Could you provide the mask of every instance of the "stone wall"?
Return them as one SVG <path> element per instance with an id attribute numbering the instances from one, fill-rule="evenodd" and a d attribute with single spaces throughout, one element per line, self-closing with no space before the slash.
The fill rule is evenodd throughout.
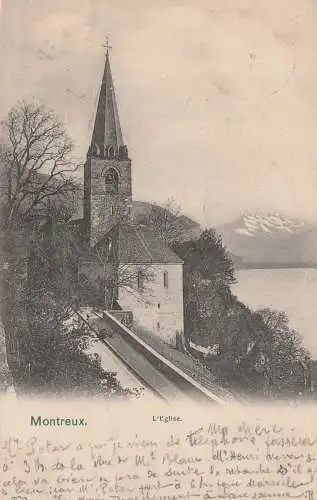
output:
<path id="1" fill-rule="evenodd" d="M 176 347 L 179 346 L 180 339 L 183 335 L 184 330 L 183 293 L 183 264 L 154 264 L 150 266 L 149 273 L 153 274 L 153 278 L 146 282 L 142 291 L 137 291 L 137 283 L 134 290 L 122 287 L 119 287 L 118 302 L 124 310 L 133 310 L 134 321 L 142 327 L 152 332 L 164 341 Z M 164 287 L 164 272 L 168 272 L 168 287 Z M 139 268 L 134 263 L 130 265 Z M 137 269 L 133 274 L 137 275 Z"/>
<path id="2" fill-rule="evenodd" d="M 93 244 L 112 227 L 118 221 L 129 222 L 131 216 L 132 196 L 131 162 L 129 159 L 123 160 L 108 160 L 104 159 L 90 158 L 87 163 L 86 170 L 85 181 L 89 187 L 85 193 L 85 212 L 89 218 L 91 240 Z M 118 192 L 106 192 L 105 175 L 109 169 L 114 169 L 118 175 Z"/>
<path id="3" fill-rule="evenodd" d="M 133 325 L 133 312 L 131 311 L 114 310 L 110 310 L 106 312 L 108 312 L 124 325 L 129 328 Z"/>

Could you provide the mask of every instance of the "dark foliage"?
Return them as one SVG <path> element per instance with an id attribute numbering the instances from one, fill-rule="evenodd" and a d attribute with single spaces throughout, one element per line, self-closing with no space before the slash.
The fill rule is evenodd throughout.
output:
<path id="1" fill-rule="evenodd" d="M 29 362 L 27 373 L 27 388 L 29 392 L 49 394 L 53 393 L 61 395 L 67 393 L 74 395 L 94 397 L 94 396 L 107 397 L 126 397 L 130 395 L 130 391 L 125 390 L 120 386 L 115 373 L 106 371 L 101 368 L 99 356 L 93 356 L 86 351 L 88 347 L 91 335 L 84 320 L 72 326 L 72 320 L 77 317 L 73 310 L 67 311 L 50 292 L 40 297 L 35 295 L 28 302 L 28 316 L 31 323 L 32 336 L 27 344 Z"/>
<path id="2" fill-rule="evenodd" d="M 230 385 L 245 388 L 249 391 L 272 397 L 282 397 L 310 391 L 310 360 L 302 345 L 302 341 L 297 332 L 290 328 L 285 314 L 268 310 L 253 312 L 232 294 L 230 287 L 235 281 L 233 264 L 228 253 L 222 243 L 221 237 L 212 230 L 205 230 L 198 240 L 173 245 L 173 249 L 184 261 L 184 285 L 185 331 L 187 347 L 196 356 L 200 356 L 206 365 L 210 367 L 218 377 Z M 217 347 L 210 355 L 201 354 L 190 347 L 190 340 L 198 345 L 212 348 Z"/>
<path id="3" fill-rule="evenodd" d="M 40 390 L 46 393 L 61 393 L 68 392 L 72 394 L 108 397 L 127 397 L 133 395 L 131 391 L 123 389 L 116 378 L 116 374 L 102 369 L 98 357 L 94 357 L 85 352 L 91 339 L 91 333 L 84 320 L 72 325 L 72 321 L 81 316 L 77 309 L 84 297 L 84 293 L 93 292 L 85 287 L 90 284 L 77 279 L 78 239 L 76 233 L 68 224 L 51 223 L 40 234 L 36 233 L 32 243 L 32 262 L 28 274 L 28 296 L 24 298 L 31 335 L 26 344 L 27 348 L 26 357 L 29 361 L 27 367 L 27 390 Z M 98 298 L 97 294 L 95 298 L 97 306 Z M 66 324 L 71 321 L 70 325 Z"/>
<path id="4" fill-rule="evenodd" d="M 128 394 L 121 388 L 115 375 L 102 369 L 99 360 L 91 357 L 86 351 L 88 338 L 86 329 L 82 323 L 70 330 L 65 323 L 66 318 L 74 317 L 78 291 L 77 264 L 80 247 L 75 228 L 68 224 L 75 210 L 79 187 L 72 176 L 79 166 L 72 157 L 73 145 L 62 124 L 52 111 L 42 106 L 31 105 L 23 102 L 11 109 L 6 120 L 2 121 L 2 132 L 0 146 L 1 187 L 0 194 L 1 224 L 1 265 L 3 269 L 1 276 L 1 312 L 6 333 L 7 356 L 17 392 L 72 393 L 100 394 L 109 398 L 114 394 L 124 397 Z"/>
<path id="5" fill-rule="evenodd" d="M 186 271 L 192 274 L 199 273 L 201 279 L 209 280 L 213 282 L 216 287 L 223 288 L 232 284 L 235 282 L 234 268 L 228 252 L 222 244 L 221 236 L 216 233 L 213 229 L 208 229 L 203 232 L 198 240 L 173 245 L 174 251 L 185 261 Z"/>

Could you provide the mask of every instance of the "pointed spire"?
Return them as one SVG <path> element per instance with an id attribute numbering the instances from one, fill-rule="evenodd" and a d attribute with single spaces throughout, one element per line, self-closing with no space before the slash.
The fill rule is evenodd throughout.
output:
<path id="1" fill-rule="evenodd" d="M 97 147 L 101 154 L 110 146 L 115 148 L 118 152 L 124 145 L 124 143 L 121 129 L 115 92 L 110 63 L 109 52 L 110 47 L 107 39 L 107 44 L 104 46 L 107 48 L 105 65 L 99 98 L 91 144 L 93 147 Z"/>

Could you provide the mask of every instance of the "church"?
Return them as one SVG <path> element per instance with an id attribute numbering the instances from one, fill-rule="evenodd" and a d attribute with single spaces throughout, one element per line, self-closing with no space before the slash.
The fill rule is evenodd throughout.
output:
<path id="1" fill-rule="evenodd" d="M 105 65 L 91 140 L 84 169 L 84 217 L 82 222 L 89 251 L 78 259 L 79 274 L 97 278 L 102 273 L 106 273 L 109 286 L 105 285 L 105 308 L 132 312 L 134 321 L 140 326 L 173 346 L 177 346 L 183 339 L 184 326 L 183 309 L 183 261 L 155 234 L 147 227 L 133 224 L 132 201 L 132 181 L 131 162 L 128 149 L 123 138 L 110 62 L 109 52 L 107 48 Z"/>

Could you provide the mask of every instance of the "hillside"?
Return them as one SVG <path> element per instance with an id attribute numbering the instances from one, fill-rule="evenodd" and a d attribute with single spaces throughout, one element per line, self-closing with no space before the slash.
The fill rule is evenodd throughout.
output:
<path id="1" fill-rule="evenodd" d="M 230 252 L 234 254 L 241 260 L 236 262 L 237 267 L 317 267 L 317 227 L 302 221 L 293 220 L 275 213 L 276 214 L 245 214 L 233 222 L 216 228 L 218 232 L 222 235 L 223 241 Z"/>
<path id="2" fill-rule="evenodd" d="M 176 219 L 179 226 L 181 230 L 182 236 L 182 240 L 185 241 L 198 238 L 201 233 L 201 226 L 195 221 L 188 217 L 184 215 L 179 215 Z M 137 223 L 141 221 L 150 214 L 153 204 L 146 202 L 136 200 L 132 202 L 132 211 L 133 221 Z"/>
<path id="3" fill-rule="evenodd" d="M 182 236 L 182 241 L 185 241 L 198 238 L 202 230 L 200 224 L 188 217 L 184 215 L 179 215 L 176 219 L 179 226 L 181 230 Z M 137 224 L 140 223 L 144 223 L 144 219 L 150 214 L 151 210 L 154 205 L 149 202 L 133 200 L 132 205 L 132 214 L 133 222 Z M 81 192 L 80 198 L 78 204 L 78 209 L 74 215 L 73 219 L 78 219 L 83 217 L 83 195 Z"/>
<path id="4" fill-rule="evenodd" d="M 283 216 L 277 213 L 271 214 L 247 213 L 232 222 L 215 228 L 218 233 L 222 235 L 223 242 L 227 248 L 236 268 L 261 268 L 284 267 L 317 267 L 317 226 Z M 201 233 L 201 227 L 197 222 L 186 216 L 181 215 L 177 217 L 177 221 L 182 231 L 183 236 L 182 240 L 186 241 L 198 238 Z M 134 221 L 137 222 L 150 213 L 153 204 L 134 200 L 132 209 Z"/>
<path id="5" fill-rule="evenodd" d="M 228 250 L 236 268 L 261 268 L 284 267 L 317 267 L 317 226 L 301 221 L 294 220 L 276 213 L 272 214 L 246 213 L 234 221 L 215 228 L 222 237 L 224 243 Z M 202 230 L 200 224 L 185 215 L 181 215 L 176 218 L 182 234 L 182 241 L 194 240 L 198 238 Z M 150 212 L 153 206 L 150 202 L 139 201 L 135 200 L 132 204 L 132 215 L 135 223 L 143 222 Z M 82 212 L 77 215 L 82 217 Z"/>

